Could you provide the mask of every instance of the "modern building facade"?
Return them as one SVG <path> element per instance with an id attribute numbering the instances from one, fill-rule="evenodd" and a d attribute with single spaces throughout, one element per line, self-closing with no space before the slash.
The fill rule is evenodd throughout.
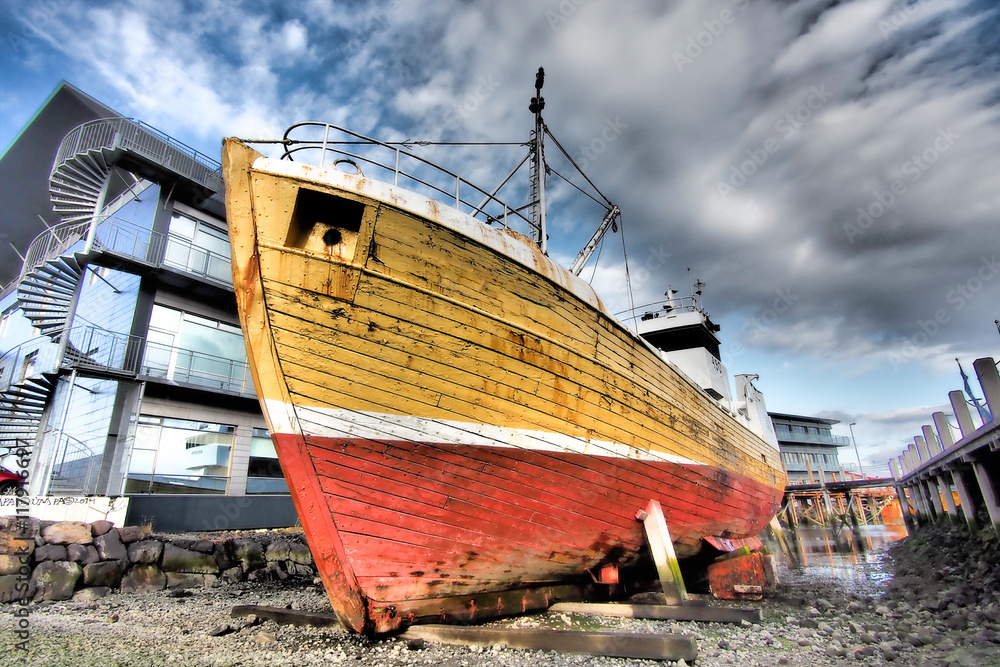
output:
<path id="1" fill-rule="evenodd" d="M 778 413 L 769 413 L 778 440 L 781 457 L 787 473 L 789 485 L 819 482 L 822 474 L 826 481 L 844 480 L 844 472 L 839 459 L 838 448 L 852 443 L 849 437 L 832 435 L 832 427 L 838 420 Z"/>
<path id="2" fill-rule="evenodd" d="M 18 271 L 7 272 L 0 299 L 0 455 L 20 446 L 31 451 L 28 486 L 31 495 L 129 496 L 131 515 L 152 521 L 157 529 L 200 529 L 292 525 L 296 517 L 259 407 L 246 359 L 233 293 L 219 163 L 142 123 L 122 117 L 64 82 L 0 160 L 5 200 L 24 198 L 14 218 L 8 211 L 3 223 L 12 240 L 31 237 Z M 46 173 L 17 169 L 26 156 L 37 163 L 45 155 Z M 222 512 L 220 499 L 240 497 L 239 512 Z"/>

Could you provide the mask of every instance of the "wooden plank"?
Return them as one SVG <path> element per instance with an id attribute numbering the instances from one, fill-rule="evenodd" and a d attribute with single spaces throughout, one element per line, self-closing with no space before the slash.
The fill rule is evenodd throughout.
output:
<path id="1" fill-rule="evenodd" d="M 641 659 L 694 661 L 697 657 L 697 645 L 693 639 L 678 635 L 661 635 L 599 631 L 582 631 L 523 628 L 462 627 L 438 625 L 411 626 L 401 637 L 405 639 L 419 639 L 451 645 L 468 646 L 497 646 L 534 650 L 547 650 L 596 656 Z"/>
<path id="2" fill-rule="evenodd" d="M 764 616 L 760 608 L 745 608 L 717 607 L 691 604 L 679 605 L 640 605 L 632 604 L 561 602 L 549 607 L 552 612 L 591 614 L 606 616 L 647 619 L 727 623 L 740 623 L 745 620 L 751 623 L 761 623 Z"/>
<path id="3" fill-rule="evenodd" d="M 232 608 L 230 616 L 234 618 L 243 618 L 253 615 L 266 620 L 270 620 L 280 624 L 301 626 L 306 625 L 318 627 L 328 627 L 342 625 L 337 615 L 333 613 L 313 612 L 257 605 L 240 605 Z"/>
<path id="4" fill-rule="evenodd" d="M 684 604 L 687 600 L 687 593 L 680 570 L 678 560 L 675 554 L 669 531 L 660 504 L 657 500 L 651 499 L 644 512 L 642 519 L 661 584 L 662 590 L 669 604 Z"/>

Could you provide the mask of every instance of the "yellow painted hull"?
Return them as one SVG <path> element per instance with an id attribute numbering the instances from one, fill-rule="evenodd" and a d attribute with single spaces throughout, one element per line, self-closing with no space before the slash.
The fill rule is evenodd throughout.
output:
<path id="1" fill-rule="evenodd" d="M 249 359 L 265 415 L 315 556 L 333 603 L 346 625 L 358 630 L 384 631 L 420 619 L 440 600 L 573 580 L 601 564 L 633 562 L 644 540 L 633 514 L 651 499 L 661 500 L 680 557 L 697 552 L 702 536 L 754 536 L 776 511 L 786 479 L 776 450 L 746 428 L 609 315 L 590 287 L 550 260 L 520 234 L 487 227 L 457 211 L 383 183 L 327 169 L 264 158 L 237 141 L 227 140 L 224 156 L 234 280 Z"/>

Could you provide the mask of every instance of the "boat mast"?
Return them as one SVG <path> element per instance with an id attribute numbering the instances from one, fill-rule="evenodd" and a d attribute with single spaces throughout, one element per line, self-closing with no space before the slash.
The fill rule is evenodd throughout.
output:
<path id="1" fill-rule="evenodd" d="M 536 96 L 532 97 L 529 109 L 535 116 L 535 123 L 534 132 L 531 144 L 531 180 L 530 184 L 532 207 L 532 226 L 536 236 L 536 241 L 543 254 L 547 254 L 547 238 L 545 216 L 545 179 L 544 142 L 544 125 L 541 114 L 545 104 L 540 92 L 544 82 L 544 69 L 540 67 L 536 74 L 535 88 Z"/>

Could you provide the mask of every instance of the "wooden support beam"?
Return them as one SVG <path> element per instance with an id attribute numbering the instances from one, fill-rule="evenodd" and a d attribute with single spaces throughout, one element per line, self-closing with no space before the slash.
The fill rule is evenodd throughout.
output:
<path id="1" fill-rule="evenodd" d="M 693 605 L 672 606 L 662 605 L 643 605 L 612 603 L 557 603 L 549 609 L 553 612 L 591 614 L 606 616 L 646 619 L 728 623 L 739 623 L 745 620 L 751 623 L 758 623 L 762 621 L 762 610 L 758 608 L 741 608 Z"/>
<path id="2" fill-rule="evenodd" d="M 342 624 L 335 613 L 312 612 L 256 605 L 240 605 L 233 608 L 230 614 L 232 618 L 241 618 L 254 615 L 262 619 L 274 621 L 279 624 L 300 626 L 305 625 L 320 627 L 337 626 Z"/>
<path id="3" fill-rule="evenodd" d="M 498 628 L 433 625 L 420 625 L 411 627 L 400 636 L 404 639 L 419 639 L 451 645 L 492 647 L 497 645 L 512 648 L 536 650 L 548 650 L 597 656 L 676 661 L 682 659 L 689 662 L 697 659 L 697 645 L 693 639 L 678 635 L 657 635 L 641 633 L 625 633 L 598 631 L 580 631 L 527 628 Z"/>
<path id="4" fill-rule="evenodd" d="M 637 512 L 636 519 L 643 521 L 644 527 L 664 595 L 668 604 L 676 605 L 686 603 L 688 599 L 687 592 L 682 577 L 663 512 L 659 502 L 654 499 L 649 501 L 645 509 Z"/>
<path id="5" fill-rule="evenodd" d="M 973 530 L 978 530 L 978 523 L 976 517 L 976 509 L 971 495 L 966 484 L 966 480 L 963 471 L 954 468 L 951 472 L 952 479 L 959 497 L 960 507 L 968 525 Z"/>

